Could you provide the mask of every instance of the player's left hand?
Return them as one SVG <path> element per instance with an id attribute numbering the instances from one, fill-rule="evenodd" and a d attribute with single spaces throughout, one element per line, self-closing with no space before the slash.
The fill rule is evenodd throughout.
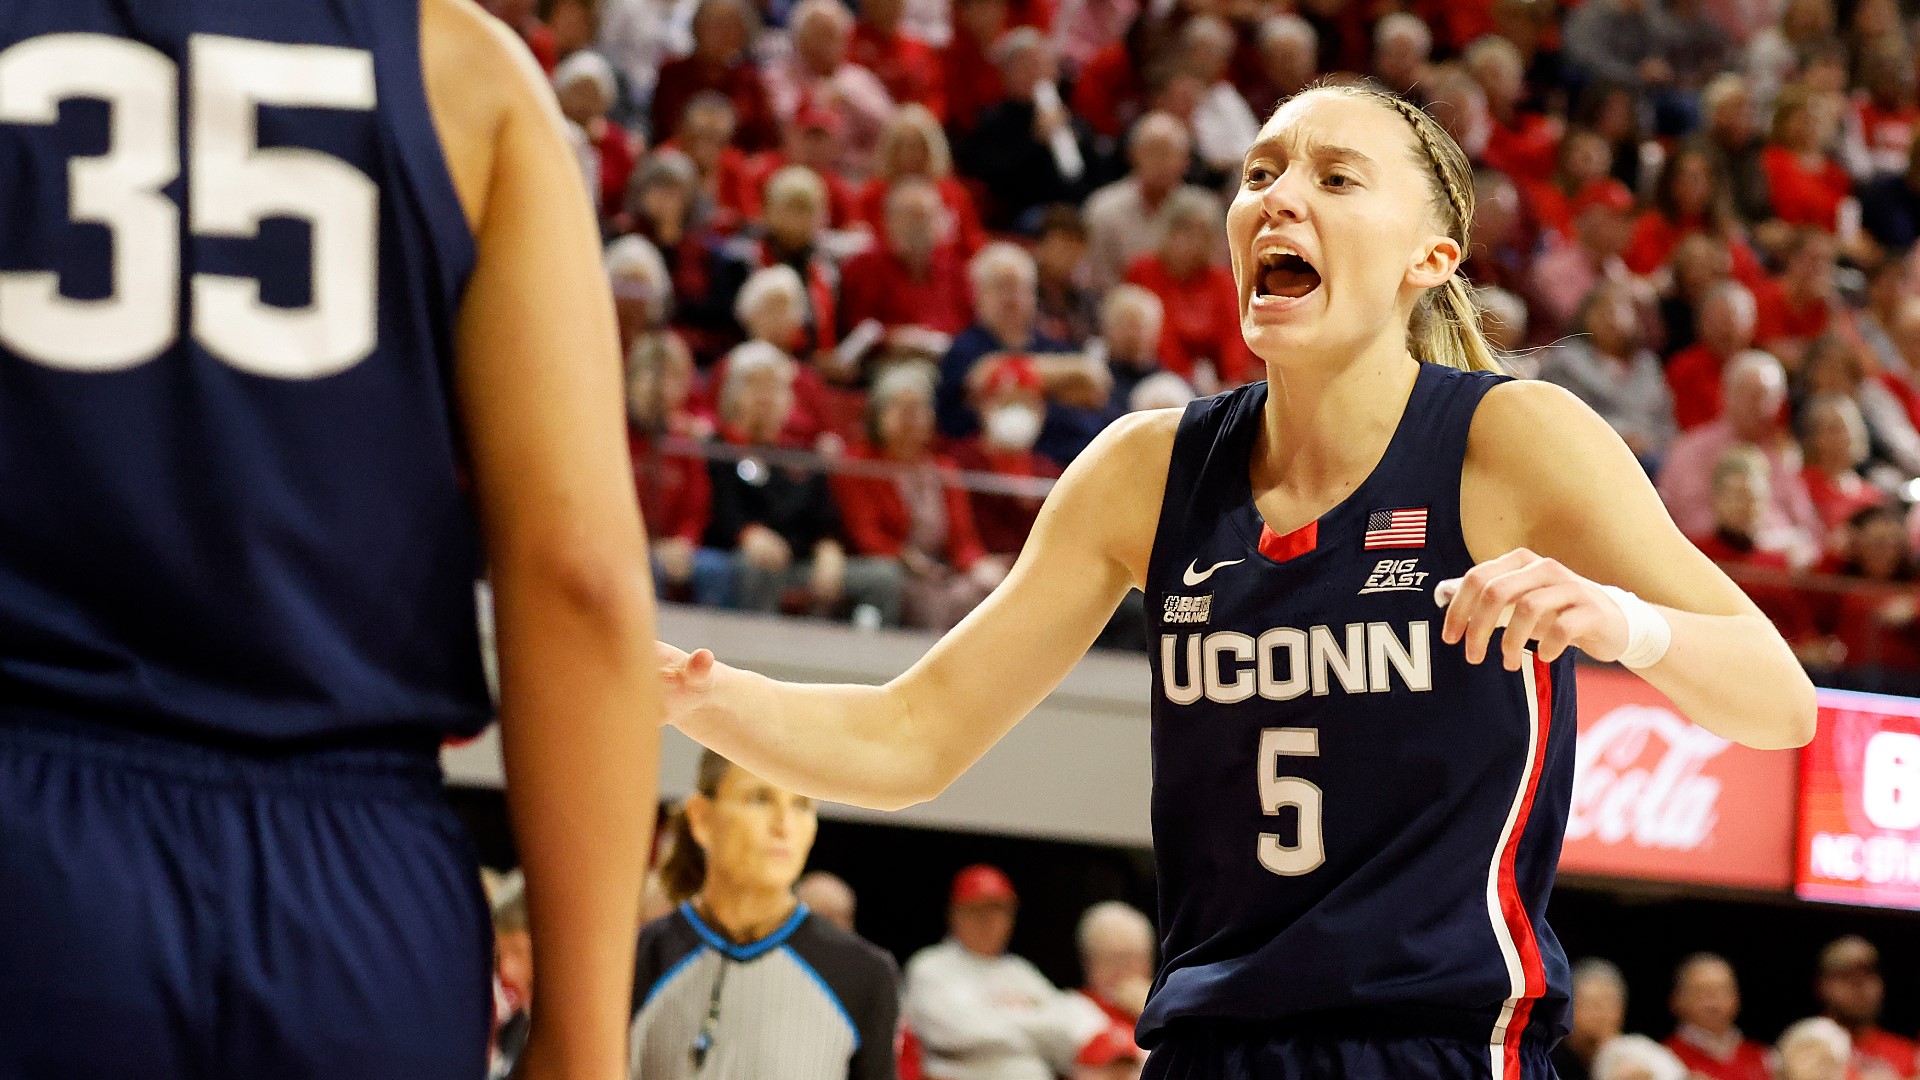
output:
<path id="1" fill-rule="evenodd" d="M 1508 671 L 1520 671 L 1527 642 L 1537 640 L 1536 656 L 1545 661 L 1555 660 L 1569 647 L 1579 648 L 1595 660 L 1613 662 L 1624 652 L 1628 642 L 1627 619 L 1617 603 L 1596 585 L 1554 560 L 1521 548 L 1474 566 L 1464 577 L 1441 582 L 1435 596 L 1447 609 L 1441 635 L 1446 644 L 1464 643 L 1467 660 L 1476 664 L 1485 661 L 1493 631 L 1504 626 L 1502 661 Z"/>

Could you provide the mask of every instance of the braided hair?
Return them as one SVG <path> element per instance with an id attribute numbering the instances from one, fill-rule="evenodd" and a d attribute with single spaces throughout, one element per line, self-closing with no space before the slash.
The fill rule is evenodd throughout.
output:
<path id="1" fill-rule="evenodd" d="M 1301 93 L 1330 93 L 1370 100 L 1392 110 L 1411 125 L 1420 148 L 1420 157 L 1432 180 L 1432 214 L 1443 231 L 1467 252 L 1474 209 L 1471 163 L 1462 149 L 1434 118 L 1412 102 L 1370 84 L 1320 84 Z M 1482 332 L 1482 310 L 1465 279 L 1456 272 L 1439 287 L 1426 291 L 1417 302 L 1409 328 L 1408 350 L 1419 360 L 1467 370 L 1505 371 L 1502 362 Z"/>

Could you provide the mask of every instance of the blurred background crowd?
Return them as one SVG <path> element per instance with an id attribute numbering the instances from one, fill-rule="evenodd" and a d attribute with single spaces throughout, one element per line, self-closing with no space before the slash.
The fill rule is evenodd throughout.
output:
<path id="1" fill-rule="evenodd" d="M 1683 530 L 1738 574 L 1816 672 L 1842 684 L 1902 689 L 1920 674 L 1912 504 L 1920 488 L 1920 288 L 1911 251 L 1920 225 L 1914 13 L 1895 0 L 861 0 L 487 0 L 550 73 L 602 222 L 628 359 L 634 469 L 668 596 L 701 604 L 941 629 L 957 620 L 1008 571 L 1051 480 L 1110 420 L 1131 409 L 1169 407 L 1264 374 L 1241 340 L 1222 227 L 1243 152 L 1276 102 L 1317 80 L 1370 78 L 1429 107 L 1476 164 L 1473 246 L 1464 268 L 1515 371 L 1561 383 L 1605 415 L 1641 459 Z M 1123 609 L 1106 643 L 1138 646 L 1143 620 Z"/>

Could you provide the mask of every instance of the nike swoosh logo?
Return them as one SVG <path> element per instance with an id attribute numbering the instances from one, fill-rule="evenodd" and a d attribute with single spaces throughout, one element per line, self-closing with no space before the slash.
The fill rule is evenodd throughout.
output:
<path id="1" fill-rule="evenodd" d="M 1197 560 L 1190 564 L 1183 576 L 1183 582 L 1188 587 L 1195 587 L 1205 582 L 1217 571 L 1225 567 L 1239 564 L 1245 562 L 1245 558 L 1219 562 L 1203 572 L 1197 570 Z"/>

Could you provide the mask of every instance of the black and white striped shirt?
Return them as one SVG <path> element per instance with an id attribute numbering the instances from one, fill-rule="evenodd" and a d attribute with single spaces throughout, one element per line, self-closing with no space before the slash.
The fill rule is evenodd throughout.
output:
<path id="1" fill-rule="evenodd" d="M 646 926 L 640 935 L 631 1039 L 631 1077 L 645 1080 L 894 1080 L 899 971 L 891 957 L 879 948 L 818 918 L 802 904 L 785 924 L 758 942 L 734 945 L 702 921 L 688 903 L 673 913 Z M 695 1055 L 696 1042 L 706 1043 L 705 1055 Z"/>

